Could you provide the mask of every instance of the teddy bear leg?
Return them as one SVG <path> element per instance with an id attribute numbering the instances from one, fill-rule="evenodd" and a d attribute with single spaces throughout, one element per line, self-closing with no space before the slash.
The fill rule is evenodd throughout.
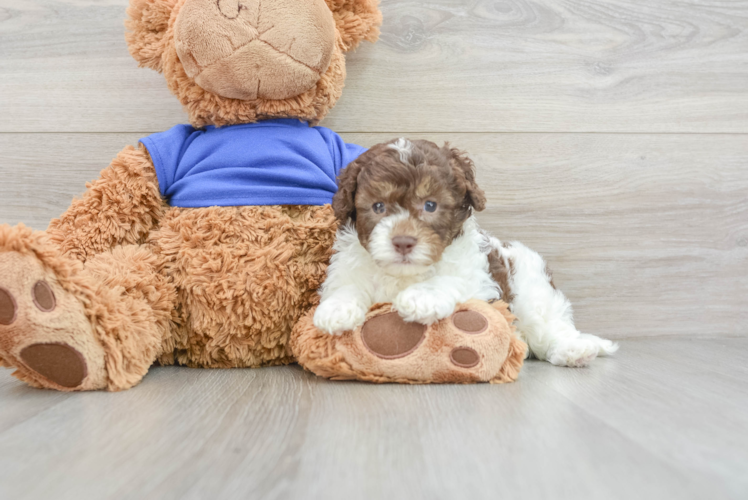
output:
<path id="1" fill-rule="evenodd" d="M 130 387 L 139 381 L 155 357 L 160 346 L 164 322 L 149 302 L 163 302 L 158 286 L 144 287 L 143 282 L 149 279 L 153 282 L 153 266 L 146 265 L 155 258 L 146 251 L 128 253 L 123 249 L 97 257 L 85 269 L 78 261 L 62 256 L 44 232 L 34 232 L 22 226 L 0 226 L 0 364 L 16 369 L 15 376 L 35 387 L 69 391 L 105 389 L 118 390 Z"/>
<path id="2" fill-rule="evenodd" d="M 173 349 L 177 333 L 182 331 L 179 325 L 176 288 L 169 279 L 161 273 L 162 263 L 149 245 L 127 245 L 115 247 L 111 251 L 96 255 L 85 264 L 84 273 L 87 279 L 97 283 L 97 300 L 93 301 L 89 312 L 95 322 L 97 338 L 104 348 L 107 377 L 107 390 L 114 391 L 127 389 L 139 383 L 160 355 Z"/>
<path id="3" fill-rule="evenodd" d="M 302 366 L 320 376 L 341 380 L 355 379 L 376 382 L 421 383 L 464 383 L 481 382 L 502 383 L 515 381 L 523 364 L 527 347 L 516 335 L 512 325 L 514 318 L 503 301 L 492 305 L 478 300 L 471 300 L 458 306 L 452 315 L 428 326 L 403 320 L 390 304 L 378 304 L 369 310 L 365 323 L 355 330 L 338 335 L 330 335 L 316 328 L 313 323 L 313 312 L 307 313 L 294 328 L 291 340 L 292 351 Z"/>
<path id="4" fill-rule="evenodd" d="M 78 262 L 62 257 L 43 232 L 33 232 L 21 225 L 12 228 L 6 225 L 0 227 L 0 364 L 16 369 L 14 376 L 36 387 L 57 389 L 65 391 L 98 389 L 106 387 L 106 372 L 103 347 L 95 338 L 93 329 L 85 311 L 85 302 L 91 294 L 87 284 L 80 279 L 81 266 Z"/>

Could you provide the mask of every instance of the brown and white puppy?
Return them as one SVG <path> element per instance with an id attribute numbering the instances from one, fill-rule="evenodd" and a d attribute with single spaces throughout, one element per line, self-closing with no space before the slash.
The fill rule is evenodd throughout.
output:
<path id="1" fill-rule="evenodd" d="M 392 275 L 412 275 L 424 273 L 429 266 L 439 261 L 446 248 L 459 236 L 463 234 L 463 226 L 474 210 L 481 211 L 485 206 L 485 195 L 477 185 L 472 161 L 460 152 L 445 145 L 442 149 L 427 141 L 408 141 L 400 139 L 393 143 L 376 145 L 346 169 L 339 178 L 339 189 L 333 200 L 333 208 L 337 218 L 343 223 L 353 222 L 360 244 L 369 250 L 376 263 Z"/>
<path id="2" fill-rule="evenodd" d="M 569 301 L 553 284 L 544 261 L 537 253 L 517 242 L 505 244 L 481 230 L 472 214 L 485 208 L 485 195 L 476 183 L 473 163 L 466 155 L 446 144 L 442 147 L 425 140 L 411 141 L 402 138 L 374 146 L 347 167 L 339 177 L 339 190 L 333 200 L 333 209 L 341 224 L 327 278 L 321 289 L 321 302 L 313 318 L 316 327 L 333 335 L 361 326 L 369 308 L 377 302 L 390 302 L 406 321 L 429 324 L 452 314 L 457 304 L 473 298 L 485 300 L 502 299 L 508 302 L 518 321 L 518 332 L 536 356 L 558 365 L 579 366 L 589 363 L 595 356 L 614 352 L 618 346 L 609 341 L 578 332 L 574 326 Z"/>

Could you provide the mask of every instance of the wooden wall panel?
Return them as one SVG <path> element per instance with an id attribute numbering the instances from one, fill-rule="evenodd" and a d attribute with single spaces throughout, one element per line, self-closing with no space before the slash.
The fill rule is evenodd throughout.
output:
<path id="1" fill-rule="evenodd" d="M 550 0 L 383 0 L 384 24 L 378 45 L 365 44 L 349 57 L 349 77 L 344 97 L 325 124 L 341 132 L 485 132 L 556 131 L 573 132 L 748 132 L 748 1 Z M 149 70 L 139 70 L 125 48 L 123 23 L 127 0 L 0 0 L 0 132 L 127 132 L 160 131 L 186 119 L 175 99 L 169 94 L 161 76 Z"/>
<path id="2" fill-rule="evenodd" d="M 412 134 L 441 143 L 447 140 L 470 153 L 478 166 L 479 180 L 489 199 L 488 209 L 479 215 L 481 224 L 502 239 L 519 240 L 545 255 L 554 270 L 556 282 L 573 300 L 580 329 L 613 337 L 661 335 L 746 335 L 748 311 L 744 306 L 748 291 L 748 143 L 742 135 L 536 134 Z M 51 218 L 57 216 L 124 145 L 137 143 L 140 134 L 0 134 L 0 156 L 2 160 L 0 192 L 0 222 L 22 222 L 42 230 Z M 344 134 L 347 141 L 369 145 L 390 139 L 392 134 Z"/>

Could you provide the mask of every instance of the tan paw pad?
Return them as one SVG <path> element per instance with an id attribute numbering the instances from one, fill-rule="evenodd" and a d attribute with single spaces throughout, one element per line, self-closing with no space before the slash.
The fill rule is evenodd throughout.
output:
<path id="1" fill-rule="evenodd" d="M 452 316 L 452 324 L 458 329 L 469 334 L 476 334 L 484 332 L 488 327 L 488 320 L 480 313 L 470 310 L 464 310 L 456 313 Z"/>
<path id="2" fill-rule="evenodd" d="M 416 350 L 423 340 L 426 329 L 426 326 L 416 323 L 405 322 L 396 311 L 379 316 L 373 317 L 362 326 L 361 339 L 363 344 L 371 353 L 380 358 L 387 359 L 396 359 L 406 356 Z"/>
<path id="3" fill-rule="evenodd" d="M 17 305 L 14 297 L 9 291 L 4 288 L 0 287 L 0 325 L 10 325 L 15 321 L 17 313 Z"/>
<path id="4" fill-rule="evenodd" d="M 41 280 L 36 283 L 32 289 L 32 298 L 34 303 L 38 309 L 44 312 L 51 312 L 56 307 L 56 300 L 53 292 L 47 281 Z"/>
<path id="5" fill-rule="evenodd" d="M 479 354 L 473 349 L 469 347 L 457 347 L 452 350 L 450 354 L 450 359 L 454 365 L 464 368 L 472 368 L 479 364 L 480 358 Z"/>

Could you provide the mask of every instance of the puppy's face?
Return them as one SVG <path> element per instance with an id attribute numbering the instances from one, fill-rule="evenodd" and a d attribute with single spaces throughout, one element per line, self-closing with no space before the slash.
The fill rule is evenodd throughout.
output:
<path id="1" fill-rule="evenodd" d="M 473 209 L 480 211 L 485 207 L 485 195 L 475 183 L 473 164 L 464 154 L 446 145 L 441 148 L 428 141 L 398 140 L 374 146 L 345 169 L 339 178 L 339 190 L 333 200 L 333 208 L 338 219 L 343 223 L 353 220 L 361 243 L 369 252 L 377 264 L 391 275 L 413 275 L 423 273 L 426 268 L 439 260 L 443 252 L 462 231 L 463 224 Z"/>

